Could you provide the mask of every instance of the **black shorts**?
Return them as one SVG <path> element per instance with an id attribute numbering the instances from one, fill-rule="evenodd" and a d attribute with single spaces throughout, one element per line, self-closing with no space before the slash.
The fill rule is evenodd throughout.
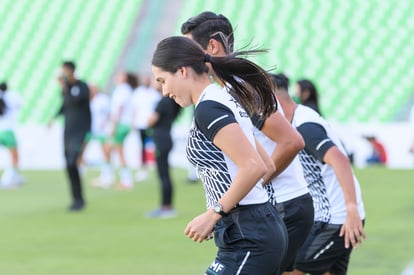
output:
<path id="1" fill-rule="evenodd" d="M 218 248 L 218 252 L 216 257 L 205 273 L 207 275 L 229 275 L 240 274 L 249 275 L 253 274 L 268 275 L 279 274 L 280 264 L 286 252 L 287 244 L 287 232 L 282 220 L 277 213 L 273 205 L 267 202 L 263 204 L 247 205 L 240 206 L 231 211 L 227 217 L 223 217 L 216 225 L 214 231 L 214 239 Z"/>
<path id="2" fill-rule="evenodd" d="M 276 204 L 276 208 L 283 219 L 288 233 L 288 249 L 285 257 L 282 262 L 281 269 L 282 272 L 288 272 L 293 270 L 296 255 L 300 247 L 302 246 L 310 231 L 314 222 L 314 210 L 312 196 L 308 193 L 288 201 Z"/>
<path id="3" fill-rule="evenodd" d="M 336 225 L 319 222 L 315 222 L 309 235 L 304 244 L 300 249 L 296 259 L 295 268 L 303 272 L 309 273 L 313 275 L 318 274 L 323 274 L 327 272 L 337 275 L 343 275 L 347 273 L 347 270 L 352 247 L 346 249 L 345 247 L 344 236 L 340 237 L 339 234 L 342 225 Z"/>

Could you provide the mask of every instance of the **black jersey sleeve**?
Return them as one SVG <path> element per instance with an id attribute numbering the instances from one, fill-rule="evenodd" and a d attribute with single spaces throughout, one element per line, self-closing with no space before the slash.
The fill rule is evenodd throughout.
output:
<path id="1" fill-rule="evenodd" d="M 326 153 L 331 147 L 336 145 L 332 141 L 328 136 L 326 131 L 320 124 L 314 123 L 305 123 L 296 128 L 302 136 L 305 142 L 305 151 L 306 151 L 320 161 L 323 162 L 323 159 Z"/>
<path id="2" fill-rule="evenodd" d="M 262 130 L 263 127 L 265 123 L 266 119 L 262 115 L 258 113 L 254 113 L 251 117 L 252 124 L 257 128 L 257 129 Z M 275 98 L 275 103 L 273 106 L 273 113 L 277 111 L 278 110 L 278 106 L 277 101 Z M 275 97 L 274 94 L 273 96 Z"/>
<path id="3" fill-rule="evenodd" d="M 251 117 L 252 124 L 258 129 L 260 130 L 262 129 L 265 122 L 265 119 L 263 117 L 256 113 L 254 113 Z"/>
<path id="4" fill-rule="evenodd" d="M 205 100 L 198 104 L 194 111 L 194 119 L 197 126 L 200 130 L 210 141 L 213 141 L 214 137 L 220 129 L 229 124 L 233 123 L 237 123 L 236 119 L 232 111 L 226 106 L 218 102 L 210 100 Z"/>

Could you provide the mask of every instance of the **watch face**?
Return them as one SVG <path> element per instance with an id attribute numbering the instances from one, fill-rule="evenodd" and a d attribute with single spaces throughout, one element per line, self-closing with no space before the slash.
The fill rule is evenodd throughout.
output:
<path id="1" fill-rule="evenodd" d="M 217 204 L 214 205 L 214 212 L 219 213 L 222 211 L 221 206 L 221 205 L 217 203 Z"/>

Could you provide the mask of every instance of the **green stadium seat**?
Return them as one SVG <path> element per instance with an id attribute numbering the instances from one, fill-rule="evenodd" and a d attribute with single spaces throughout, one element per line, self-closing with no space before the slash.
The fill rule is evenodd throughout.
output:
<path id="1" fill-rule="evenodd" d="M 48 0 L 3 0 L 0 9 L 0 15 L 2 19 L 0 42 L 0 70 L 14 89 L 18 91 L 23 95 L 25 102 L 20 117 L 21 122 L 46 123 L 60 106 L 59 86 L 57 85 L 56 78 L 61 62 L 66 59 L 73 59 L 78 65 L 77 75 L 87 81 L 91 76 L 102 83 L 106 83 L 109 79 L 117 59 L 121 52 L 134 19 L 140 7 L 142 0 L 113 0 L 109 1 L 93 0 L 52 1 Z"/>
<path id="2" fill-rule="evenodd" d="M 414 9 L 414 1 L 365 1 L 353 0 L 313 1 L 291 0 L 269 1 L 212 0 L 208 1 L 186 1 L 178 20 L 175 33 L 179 33 L 180 27 L 184 20 L 205 10 L 221 13 L 229 18 L 235 29 L 235 50 L 253 40 L 252 46 L 259 46 L 270 49 L 270 53 L 252 59 L 265 68 L 277 67 L 276 71 L 282 71 L 288 74 L 293 82 L 300 78 L 307 78 L 315 82 L 319 89 L 323 113 L 327 118 L 341 122 L 384 122 L 391 121 L 412 92 L 414 55 L 412 48 L 414 37 L 411 33 L 414 28 L 414 18 L 411 14 Z"/>
<path id="3" fill-rule="evenodd" d="M 410 15 L 414 7 L 414 1 L 367 1 L 351 0 L 313 1 L 291 0 L 270 1 L 222 0 L 196 1 L 185 0 L 177 20 L 174 34 L 180 34 L 181 24 L 190 17 L 204 11 L 209 10 L 226 15 L 235 27 L 235 50 L 251 43 L 250 47 L 262 47 L 271 50 L 268 54 L 258 56 L 252 59 L 268 70 L 276 66 L 276 71 L 283 71 L 289 75 L 292 83 L 299 78 L 309 78 L 318 85 L 324 117 L 341 122 L 352 121 L 367 122 L 371 121 L 384 122 L 392 120 L 400 107 L 404 105 L 412 90 L 414 55 L 412 49 L 414 37 L 411 33 L 414 28 L 414 17 Z M 78 75 L 81 79 L 106 84 L 122 51 L 134 20 L 142 4 L 142 0 L 74 0 L 70 1 L 56 0 L 2 0 L 0 15 L 2 19 L 0 42 L 0 77 L 7 79 L 14 90 L 18 90 L 29 103 L 24 106 L 21 116 L 21 122 L 45 123 L 52 110 L 58 108 L 59 97 L 56 78 L 62 59 L 73 59 L 78 65 Z M 133 60 L 139 60 L 147 45 L 140 45 Z M 144 25 L 141 33 L 146 37 L 153 26 Z M 30 106 L 40 106 L 47 110 L 37 111 Z M 162 0 L 152 5 L 157 8 L 162 6 Z M 128 66 L 134 68 L 140 64 L 133 63 Z M 156 18 L 150 24 L 154 24 L 160 19 Z"/>

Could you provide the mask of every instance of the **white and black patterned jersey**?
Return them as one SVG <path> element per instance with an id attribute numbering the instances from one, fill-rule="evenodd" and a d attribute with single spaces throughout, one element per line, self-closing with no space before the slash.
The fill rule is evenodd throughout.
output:
<path id="1" fill-rule="evenodd" d="M 285 202 L 308 193 L 309 193 L 306 182 L 304 178 L 302 169 L 299 158 L 297 155 L 286 168 L 285 170 L 276 177 L 271 180 L 271 185 L 270 183 L 265 186 L 269 197 L 269 201 L 273 204 Z M 254 133 L 257 140 L 270 156 L 272 154 L 277 145 L 274 141 L 270 139 L 260 131 L 261 130 L 265 122 L 256 115 L 252 117 L 252 121 L 255 126 Z M 278 112 L 284 115 L 283 109 L 282 109 L 280 104 L 278 104 Z"/>
<path id="2" fill-rule="evenodd" d="M 195 107 L 193 124 L 190 130 L 186 151 L 188 160 L 196 167 L 199 176 L 203 184 L 206 194 L 207 208 L 210 208 L 214 203 L 220 199 L 230 186 L 237 172 L 238 168 L 234 162 L 212 142 L 216 133 L 225 126 L 232 123 L 238 123 L 244 133 L 253 146 L 255 147 L 255 142 L 252 130 L 252 124 L 247 113 L 233 97 L 224 89 L 215 84 L 210 84 L 203 92 L 198 102 Z M 266 192 L 259 181 L 252 189 L 239 203 L 241 205 L 263 203 L 268 200 Z"/>
<path id="3" fill-rule="evenodd" d="M 324 155 L 332 146 L 336 146 L 340 151 L 346 155 L 346 152 L 339 138 L 326 121 L 317 113 L 313 110 L 303 105 L 298 105 L 295 111 L 292 122 L 293 126 L 298 130 L 304 139 L 305 143 L 305 148 L 299 152 L 299 157 L 302 165 L 305 178 L 308 184 L 308 187 L 313 199 L 315 212 L 315 221 L 327 222 L 333 224 L 344 224 L 346 217 L 346 210 L 343 192 L 338 180 L 332 167 L 323 162 Z M 361 219 L 365 219 L 365 213 L 361 195 L 360 185 L 354 174 L 356 196 L 358 208 Z"/>

